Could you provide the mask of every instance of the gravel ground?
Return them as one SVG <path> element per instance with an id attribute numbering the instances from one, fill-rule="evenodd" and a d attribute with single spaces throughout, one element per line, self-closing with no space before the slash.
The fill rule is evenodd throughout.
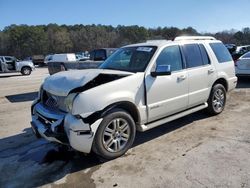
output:
<path id="1" fill-rule="evenodd" d="M 0 187 L 66 187 L 70 186 L 77 187 L 250 187 L 250 79 L 246 78 L 240 80 L 237 88 L 229 94 L 225 111 L 220 115 L 211 117 L 202 111 L 161 126 L 144 133 L 137 133 L 135 144 L 124 156 L 114 160 L 106 162 L 100 161 L 94 154 L 86 155 L 60 147 L 43 139 L 36 139 L 30 128 L 30 106 L 37 94 L 38 89 L 44 78 L 48 76 L 47 68 L 38 68 L 29 76 L 22 76 L 18 74 L 0 74 L 0 177 Z"/>

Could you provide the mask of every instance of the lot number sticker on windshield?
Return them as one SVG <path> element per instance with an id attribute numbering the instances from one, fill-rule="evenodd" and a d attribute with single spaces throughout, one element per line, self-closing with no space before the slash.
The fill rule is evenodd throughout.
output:
<path id="1" fill-rule="evenodd" d="M 139 47 L 138 46 L 137 51 L 150 52 L 151 52 L 152 48 L 148 47 Z"/>

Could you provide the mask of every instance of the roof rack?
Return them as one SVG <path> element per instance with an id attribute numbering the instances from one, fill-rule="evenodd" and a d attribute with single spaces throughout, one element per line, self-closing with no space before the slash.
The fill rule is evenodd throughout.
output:
<path id="1" fill-rule="evenodd" d="M 188 40 L 216 40 L 216 38 L 209 36 L 179 36 L 181 37 L 177 37 L 173 40 L 175 41 Z"/>
<path id="2" fill-rule="evenodd" d="M 157 40 L 152 39 L 151 40 L 147 40 L 146 43 L 158 43 L 167 42 L 169 40 L 163 39 L 155 39 Z"/>

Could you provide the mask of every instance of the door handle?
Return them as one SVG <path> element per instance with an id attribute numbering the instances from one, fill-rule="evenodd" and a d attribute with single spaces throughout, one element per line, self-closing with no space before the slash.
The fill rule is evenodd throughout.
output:
<path id="1" fill-rule="evenodd" d="M 210 74 L 214 73 L 215 70 L 213 68 L 208 70 L 208 74 Z"/>
<path id="2" fill-rule="evenodd" d="M 186 75 L 180 75 L 178 78 L 179 81 L 184 80 L 186 79 Z"/>

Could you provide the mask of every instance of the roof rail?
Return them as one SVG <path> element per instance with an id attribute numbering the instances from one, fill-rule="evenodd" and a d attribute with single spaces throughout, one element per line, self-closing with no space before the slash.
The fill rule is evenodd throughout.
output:
<path id="1" fill-rule="evenodd" d="M 188 40 L 216 40 L 216 38 L 209 36 L 179 36 L 181 37 L 177 37 L 173 40 L 175 41 Z"/>
<path id="2" fill-rule="evenodd" d="M 151 40 L 147 40 L 146 43 L 154 43 L 157 42 L 155 43 L 167 42 L 169 40 L 163 39 L 155 39 L 157 40 L 152 39 Z"/>

